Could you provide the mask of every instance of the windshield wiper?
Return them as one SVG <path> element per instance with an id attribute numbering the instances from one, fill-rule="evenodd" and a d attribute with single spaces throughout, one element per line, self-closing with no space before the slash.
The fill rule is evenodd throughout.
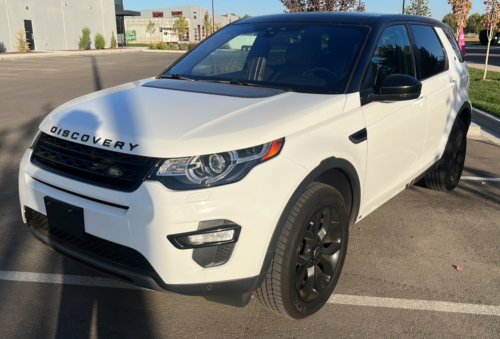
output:
<path id="1" fill-rule="evenodd" d="M 247 82 L 236 79 L 232 79 L 229 81 L 226 82 L 233 85 L 249 86 L 256 87 L 272 88 L 279 89 L 283 90 L 287 92 L 294 92 L 293 88 L 276 86 L 265 85 Z"/>
<path id="2" fill-rule="evenodd" d="M 179 76 L 179 74 L 165 75 L 165 74 L 160 77 L 162 79 L 169 79 L 182 80 L 191 81 L 195 81 L 197 80 L 185 77 Z"/>

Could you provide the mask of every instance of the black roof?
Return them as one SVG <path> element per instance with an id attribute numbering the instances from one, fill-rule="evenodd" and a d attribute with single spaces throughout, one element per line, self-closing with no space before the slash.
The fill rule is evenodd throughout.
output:
<path id="1" fill-rule="evenodd" d="M 435 26 L 446 26 L 444 23 L 435 19 L 411 15 L 389 14 L 366 13 L 348 12 L 304 12 L 300 13 L 291 13 L 259 16 L 242 19 L 235 23 L 236 24 L 280 22 L 306 22 L 327 23 L 348 24 L 359 25 L 382 26 L 389 22 L 398 21 L 414 21 L 430 23 Z"/>

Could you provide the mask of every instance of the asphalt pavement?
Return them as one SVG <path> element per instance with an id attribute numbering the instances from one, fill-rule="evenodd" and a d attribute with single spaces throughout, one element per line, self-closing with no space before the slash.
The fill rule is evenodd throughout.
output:
<path id="1" fill-rule="evenodd" d="M 409 188 L 351 228 L 349 248 L 344 271 L 330 303 L 314 316 L 302 321 L 291 321 L 277 316 L 260 307 L 254 299 L 246 308 L 235 308 L 208 302 L 201 298 L 137 289 L 104 276 L 50 250 L 34 239 L 22 222 L 17 189 L 18 164 L 25 150 L 30 144 L 43 117 L 60 104 L 93 91 L 130 81 L 155 76 L 180 55 L 167 53 L 132 53 L 128 54 L 0 61 L 0 215 L 0 338 L 11 338 L 257 338 L 500 338 L 500 242 L 500 182 L 493 180 L 500 178 L 500 148 L 486 140 L 469 140 L 465 177 L 456 190 L 448 195 L 416 186 Z"/>

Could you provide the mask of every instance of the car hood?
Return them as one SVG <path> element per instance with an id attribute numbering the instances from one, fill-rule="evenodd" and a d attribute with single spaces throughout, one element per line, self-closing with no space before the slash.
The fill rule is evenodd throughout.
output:
<path id="1" fill-rule="evenodd" d="M 56 109 L 42 122 L 40 129 L 45 133 L 75 142 L 113 151 L 161 158 L 200 155 L 240 149 L 260 145 L 289 135 L 337 116 L 343 112 L 345 101 L 345 95 L 330 95 L 308 94 L 271 90 L 262 88 L 213 83 L 199 85 L 181 80 L 157 80 L 149 79 L 119 86 L 87 95 L 69 102 Z M 175 88 L 174 82 L 181 90 Z"/>

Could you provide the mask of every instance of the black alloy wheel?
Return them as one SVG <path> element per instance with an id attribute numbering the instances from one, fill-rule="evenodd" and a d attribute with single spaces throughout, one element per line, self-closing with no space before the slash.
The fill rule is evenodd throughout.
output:
<path id="1" fill-rule="evenodd" d="M 340 276 L 347 251 L 349 220 L 344 199 L 337 189 L 325 184 L 313 182 L 301 195 L 289 213 L 280 236 L 276 250 L 265 280 L 255 292 L 256 299 L 265 307 L 280 315 L 294 319 L 306 318 L 321 309 L 331 296 Z"/>
<path id="2" fill-rule="evenodd" d="M 443 156 L 439 161 L 437 167 L 427 173 L 424 179 L 425 185 L 429 188 L 440 191 L 449 192 L 456 188 L 460 180 L 463 170 L 465 162 L 467 143 L 467 129 L 463 121 L 457 118 L 450 133 Z"/>
<path id="3" fill-rule="evenodd" d="M 325 206 L 318 210 L 309 221 L 301 242 L 298 247 L 296 263 L 295 284 L 299 297 L 306 302 L 312 301 L 320 296 L 327 288 L 338 266 L 342 237 L 342 228 L 339 213 L 331 206 Z"/>

